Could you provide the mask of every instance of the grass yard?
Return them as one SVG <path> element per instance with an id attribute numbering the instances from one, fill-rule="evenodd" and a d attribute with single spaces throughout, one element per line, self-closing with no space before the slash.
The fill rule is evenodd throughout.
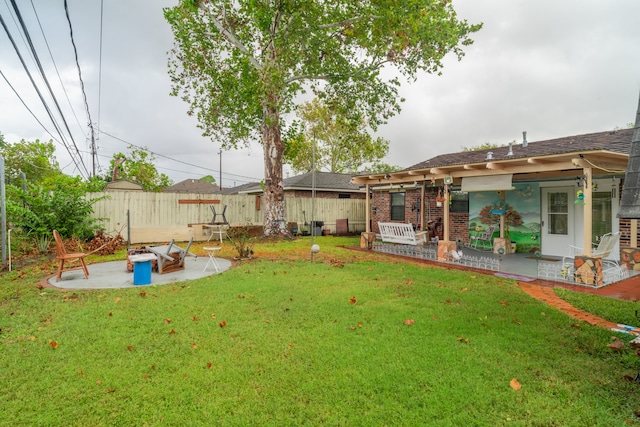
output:
<path id="1" fill-rule="evenodd" d="M 218 275 L 177 285 L 150 286 L 128 289 L 73 292 L 37 287 L 42 276 L 56 271 L 52 263 L 43 262 L 0 276 L 0 425 L 165 426 L 325 425 L 372 426 L 597 426 L 640 425 L 640 384 L 624 378 L 640 371 L 640 358 L 627 346 L 619 353 L 607 347 L 613 333 L 577 322 L 523 293 L 515 282 L 492 276 L 430 266 L 343 248 L 358 245 L 359 238 L 318 237 L 322 251 L 309 263 L 309 240 L 256 244 L 256 258 Z M 604 308 L 610 301 L 601 297 L 594 304 Z M 221 256 L 233 256 L 227 247 Z"/>

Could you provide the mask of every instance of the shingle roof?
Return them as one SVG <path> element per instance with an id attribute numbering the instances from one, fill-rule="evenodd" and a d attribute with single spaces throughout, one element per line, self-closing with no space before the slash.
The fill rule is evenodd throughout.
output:
<path id="1" fill-rule="evenodd" d="M 347 174 L 324 172 L 315 172 L 315 189 L 321 191 L 363 192 L 359 185 L 351 183 L 352 174 Z M 284 191 L 299 190 L 312 190 L 313 181 L 313 174 L 310 172 L 284 179 Z M 263 192 L 259 184 L 252 186 L 241 191 L 244 193 Z"/>
<path id="2" fill-rule="evenodd" d="M 493 152 L 493 160 L 511 160 L 521 158 L 528 158 L 580 152 L 599 151 L 608 151 L 628 155 L 633 129 L 623 129 L 621 130 L 586 134 L 541 141 L 529 142 L 525 148 L 520 144 L 513 144 L 513 155 L 507 156 L 509 146 L 475 151 L 467 151 L 440 155 L 416 164 L 405 169 L 410 170 L 486 162 L 487 152 Z"/>
<path id="3" fill-rule="evenodd" d="M 199 179 L 187 179 L 166 188 L 163 192 L 172 193 L 186 193 L 209 194 L 215 193 L 219 191 L 219 187 L 207 181 Z"/>

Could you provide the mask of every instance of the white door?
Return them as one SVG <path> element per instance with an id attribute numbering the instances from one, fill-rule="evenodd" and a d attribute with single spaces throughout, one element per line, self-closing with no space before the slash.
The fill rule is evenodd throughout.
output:
<path id="1" fill-rule="evenodd" d="M 574 244 L 574 201 L 572 197 L 574 191 L 572 187 L 551 187 L 549 188 L 542 188 L 541 199 L 541 250 L 544 255 L 564 256 L 569 254 L 569 246 Z"/>

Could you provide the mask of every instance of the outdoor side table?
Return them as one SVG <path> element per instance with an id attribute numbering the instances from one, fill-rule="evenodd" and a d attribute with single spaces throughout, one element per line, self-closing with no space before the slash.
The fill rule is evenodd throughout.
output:
<path id="1" fill-rule="evenodd" d="M 156 259 L 156 255 L 150 253 L 146 254 L 141 254 L 133 255 L 129 256 L 129 260 L 133 263 L 133 285 L 145 285 L 151 283 L 151 279 L 152 261 Z"/>
<path id="2" fill-rule="evenodd" d="M 209 257 L 204 269 L 203 272 L 207 270 L 208 267 L 211 263 L 214 267 L 217 274 L 219 271 L 219 267 L 217 263 L 215 255 L 217 251 L 221 250 L 221 246 L 212 246 L 208 247 L 203 248 L 207 253 Z"/>

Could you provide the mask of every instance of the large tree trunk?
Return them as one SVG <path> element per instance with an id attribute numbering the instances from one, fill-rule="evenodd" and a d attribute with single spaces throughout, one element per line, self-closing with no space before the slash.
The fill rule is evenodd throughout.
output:
<path id="1" fill-rule="evenodd" d="M 264 155 L 265 174 L 264 191 L 264 234 L 268 236 L 271 235 L 288 235 L 284 198 L 283 167 L 282 162 L 284 147 L 281 139 L 279 115 L 277 109 L 272 106 L 264 106 L 264 122 L 262 126 L 262 132 Z"/>

